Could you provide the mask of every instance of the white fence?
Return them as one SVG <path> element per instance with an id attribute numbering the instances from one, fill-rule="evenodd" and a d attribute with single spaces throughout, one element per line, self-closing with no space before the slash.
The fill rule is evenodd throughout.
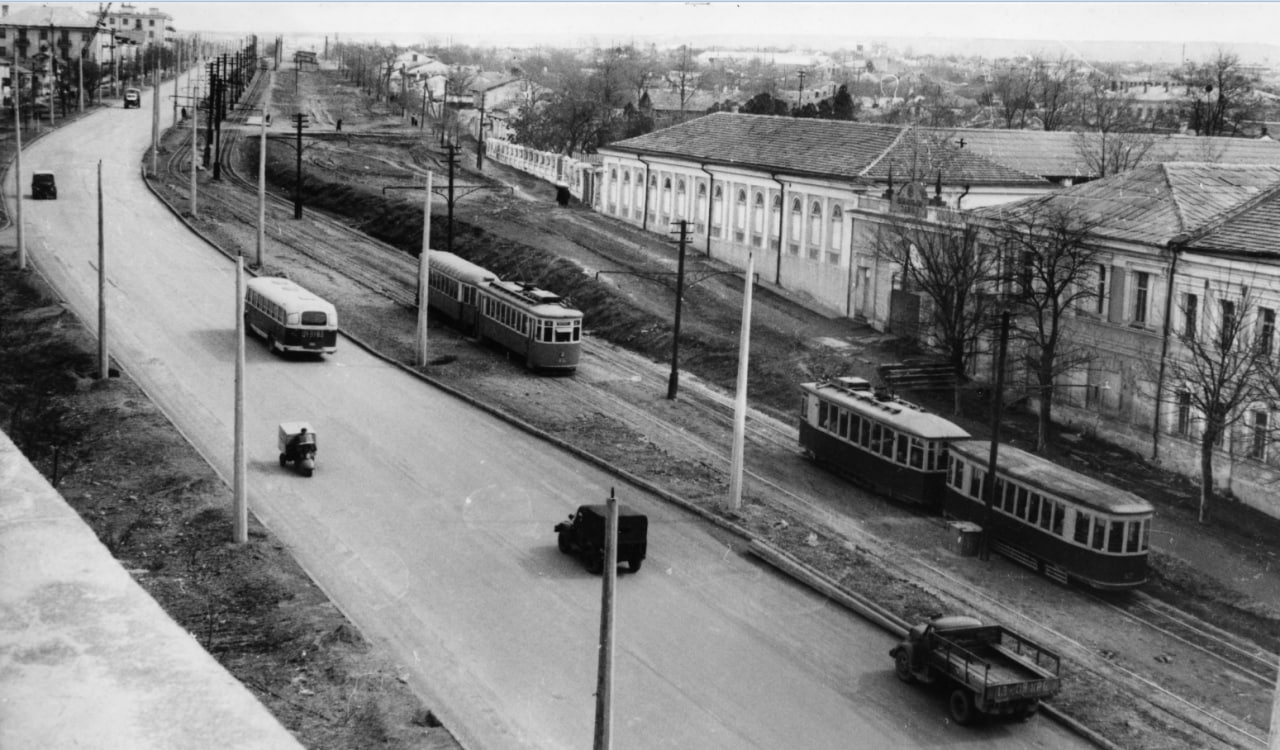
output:
<path id="1" fill-rule="evenodd" d="M 597 165 L 562 155 L 537 150 L 498 139 L 485 139 L 485 153 L 488 158 L 553 183 L 566 185 L 571 195 L 584 203 L 592 205 L 594 178 Z"/>

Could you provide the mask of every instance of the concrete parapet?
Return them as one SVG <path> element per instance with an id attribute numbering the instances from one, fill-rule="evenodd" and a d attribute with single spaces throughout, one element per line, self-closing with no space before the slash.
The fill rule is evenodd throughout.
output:
<path id="1" fill-rule="evenodd" d="M 209 655 L 131 578 L 85 523 L 4 434 L 0 432 L 0 747 L 25 748 L 237 749 L 244 748 L 302 748 L 249 691 Z"/>

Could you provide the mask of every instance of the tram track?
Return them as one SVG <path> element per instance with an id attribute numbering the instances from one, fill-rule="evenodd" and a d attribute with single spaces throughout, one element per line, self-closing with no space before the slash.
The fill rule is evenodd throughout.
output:
<path id="1" fill-rule="evenodd" d="M 619 397 L 608 385 L 641 371 L 647 380 L 660 376 L 654 362 L 584 337 L 584 368 L 599 368 L 599 383 L 584 384 L 585 378 L 545 378 L 542 384 L 608 414 L 682 442 L 708 458 L 708 465 L 728 466 L 728 446 L 709 437 L 733 426 L 732 396 L 695 383 L 683 383 L 679 408 L 695 410 L 706 429 L 696 434 L 673 426 L 654 411 Z M 288 233 L 274 232 L 271 237 L 307 258 L 406 308 L 416 306 L 417 259 L 375 240 L 320 212 L 308 211 L 310 221 L 292 222 L 293 203 L 267 192 L 269 225 L 288 225 Z M 1088 594 L 1090 601 L 1206 657 L 1255 686 L 1275 686 L 1277 655 L 1140 592 L 1121 604 Z M 1266 744 L 1255 726 L 1234 720 L 1228 695 L 1220 706 L 1199 706 L 1152 679 L 1098 657 L 1094 649 L 1060 632 L 1050 631 L 1092 670 L 1124 669 L 1127 679 L 1169 699 L 1153 703 L 1174 716 L 1181 715 L 1171 703 L 1203 718 L 1194 723 L 1222 741 L 1235 744 L 1244 739 Z M 773 478 L 748 469 L 747 477 L 754 490 L 803 518 L 816 519 L 861 548 L 901 564 L 902 553 L 866 531 L 855 516 L 842 514 Z M 225 132 L 222 168 L 237 191 L 219 191 L 219 199 L 243 222 L 257 225 L 257 184 L 238 173 L 233 155 L 247 133 L 228 128 Z M 795 432 L 781 422 L 771 417 L 747 420 L 746 429 L 751 449 L 799 455 Z M 1019 621 L 1045 627 L 945 571 L 914 561 L 954 587 L 949 596 L 959 601 L 982 601 Z M 191 160 L 189 138 L 184 147 L 168 157 L 166 170 L 170 178 L 188 179 L 183 165 Z"/>

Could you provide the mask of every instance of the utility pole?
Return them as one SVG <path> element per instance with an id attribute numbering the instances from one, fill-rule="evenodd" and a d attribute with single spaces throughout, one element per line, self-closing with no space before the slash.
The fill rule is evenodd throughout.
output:
<path id="1" fill-rule="evenodd" d="M 233 541 L 237 544 L 244 544 L 248 541 L 247 496 L 246 482 L 247 474 L 247 465 L 244 439 L 245 435 L 245 323 L 244 319 L 245 283 L 243 256 L 236 255 L 236 352 L 234 396 L 234 456 Z"/>
<path id="2" fill-rule="evenodd" d="M 102 186 L 102 162 L 99 160 L 97 174 L 98 235 L 98 275 L 99 287 L 98 344 L 99 378 L 104 380 L 110 376 L 107 340 L 107 312 L 106 295 L 107 291 L 105 261 L 104 202 Z"/>
<path id="3" fill-rule="evenodd" d="M 294 207 L 294 220 L 301 220 L 303 215 L 302 196 L 302 130 L 307 127 L 308 115 L 304 113 L 298 113 L 293 116 L 296 129 L 296 161 Z"/>
<path id="4" fill-rule="evenodd" d="M 198 218 L 197 191 L 197 151 L 199 128 L 198 121 L 199 101 L 196 97 L 192 102 L 191 139 L 190 192 L 190 210 L 193 218 Z"/>
<path id="5" fill-rule="evenodd" d="M 153 101 L 152 124 L 151 165 L 151 176 L 154 178 L 158 176 L 158 155 L 160 135 L 160 88 L 161 82 L 159 65 L 153 71 Z"/>
<path id="6" fill-rule="evenodd" d="M 27 263 L 22 212 L 23 203 L 22 194 L 23 181 L 22 170 L 22 142 L 20 108 L 20 87 L 15 87 L 13 93 L 15 136 L 15 189 L 16 199 L 15 203 L 16 237 L 18 260 L 18 270 L 26 271 Z"/>
<path id="7" fill-rule="evenodd" d="M 417 363 L 420 368 L 427 364 L 428 348 L 428 318 L 430 273 L 429 264 L 430 242 L 430 228 L 433 182 L 433 174 L 429 171 L 426 176 L 426 192 L 424 200 L 423 234 L 419 270 L 418 299 L 418 312 Z"/>
<path id="8" fill-rule="evenodd" d="M 997 467 L 1002 411 L 1004 372 L 1010 323 L 1010 313 L 1007 309 L 1001 312 L 1000 338 L 998 351 L 991 416 L 991 438 L 987 471 L 983 485 L 984 509 L 984 519 L 980 542 L 979 558 L 984 561 L 990 559 L 990 530 L 993 514 L 995 476 Z"/>
<path id="9" fill-rule="evenodd" d="M 736 386 L 730 476 L 730 509 L 737 510 L 741 509 L 744 456 L 745 419 L 746 415 L 751 311 L 754 274 L 754 255 L 749 253 L 745 270 L 744 297 L 740 336 L 740 348 Z"/>
<path id="10" fill-rule="evenodd" d="M 454 224 L 453 217 L 455 168 L 458 156 L 458 147 L 451 141 L 446 147 L 448 171 L 447 200 L 447 223 L 446 250 L 453 253 L 453 240 Z"/>
<path id="11" fill-rule="evenodd" d="M 803 107 L 803 99 L 804 81 L 807 74 L 805 70 L 800 70 L 798 74 L 799 87 L 798 92 L 799 94 L 797 108 Z"/>
<path id="12" fill-rule="evenodd" d="M 617 574 L 617 552 L 618 514 L 617 501 L 612 487 L 607 502 L 606 524 L 600 634 L 598 662 L 598 678 L 596 696 L 596 711 L 593 750 L 610 750 L 612 746 L 612 698 L 613 680 L 615 587 Z"/>
<path id="13" fill-rule="evenodd" d="M 261 269 L 264 263 L 265 228 L 265 207 L 266 203 L 265 190 L 265 171 L 267 144 L 266 125 L 269 110 L 270 92 L 268 87 L 265 101 L 261 111 L 259 155 L 258 192 L 258 218 L 256 260 L 256 268 Z"/>
<path id="14" fill-rule="evenodd" d="M 678 392 L 679 376 L 679 346 L 684 283 L 685 257 L 688 221 L 683 219 L 678 221 L 679 243 L 674 322 L 673 330 L 671 370 L 668 385 L 667 400 L 675 400 Z"/>
<path id="15" fill-rule="evenodd" d="M 476 167 L 478 171 L 483 169 L 483 159 L 485 150 L 484 131 L 485 103 L 485 95 L 482 91 L 481 98 L 480 111 L 477 130 L 478 140 L 476 159 Z"/>

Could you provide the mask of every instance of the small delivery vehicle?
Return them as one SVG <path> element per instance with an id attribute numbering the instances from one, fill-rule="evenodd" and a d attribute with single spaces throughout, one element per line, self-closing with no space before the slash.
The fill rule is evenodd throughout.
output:
<path id="1" fill-rule="evenodd" d="M 284 467 L 291 463 L 296 471 L 304 476 L 311 477 L 314 471 L 317 446 L 315 432 L 309 423 L 300 421 L 280 423 L 278 433 L 279 466 Z"/>
<path id="2" fill-rule="evenodd" d="M 140 108 L 141 98 L 141 93 L 139 89 L 135 88 L 128 88 L 124 90 L 123 105 L 124 109 L 133 108 Z"/>
<path id="3" fill-rule="evenodd" d="M 32 175 L 31 193 L 33 199 L 57 199 L 57 190 L 55 174 L 49 171 L 35 171 Z"/>
<path id="4" fill-rule="evenodd" d="M 558 536 L 558 549 L 565 554 L 575 554 L 581 558 L 590 572 L 596 574 L 603 573 L 604 565 L 608 506 L 604 504 L 581 505 L 567 520 L 554 526 Z M 618 519 L 617 562 L 627 562 L 630 572 L 635 572 L 639 570 L 647 552 L 647 517 L 620 504 L 617 508 Z"/>
<path id="5" fill-rule="evenodd" d="M 984 715 L 1006 716 L 1025 721 L 1037 711 L 1041 702 L 1055 695 L 1061 687 L 1059 655 L 999 625 L 984 625 L 977 619 L 965 616 L 944 616 L 913 626 L 904 640 L 890 651 L 895 660 L 895 671 L 902 681 L 941 685 L 948 689 L 950 714 L 957 724 L 968 725 Z"/>

